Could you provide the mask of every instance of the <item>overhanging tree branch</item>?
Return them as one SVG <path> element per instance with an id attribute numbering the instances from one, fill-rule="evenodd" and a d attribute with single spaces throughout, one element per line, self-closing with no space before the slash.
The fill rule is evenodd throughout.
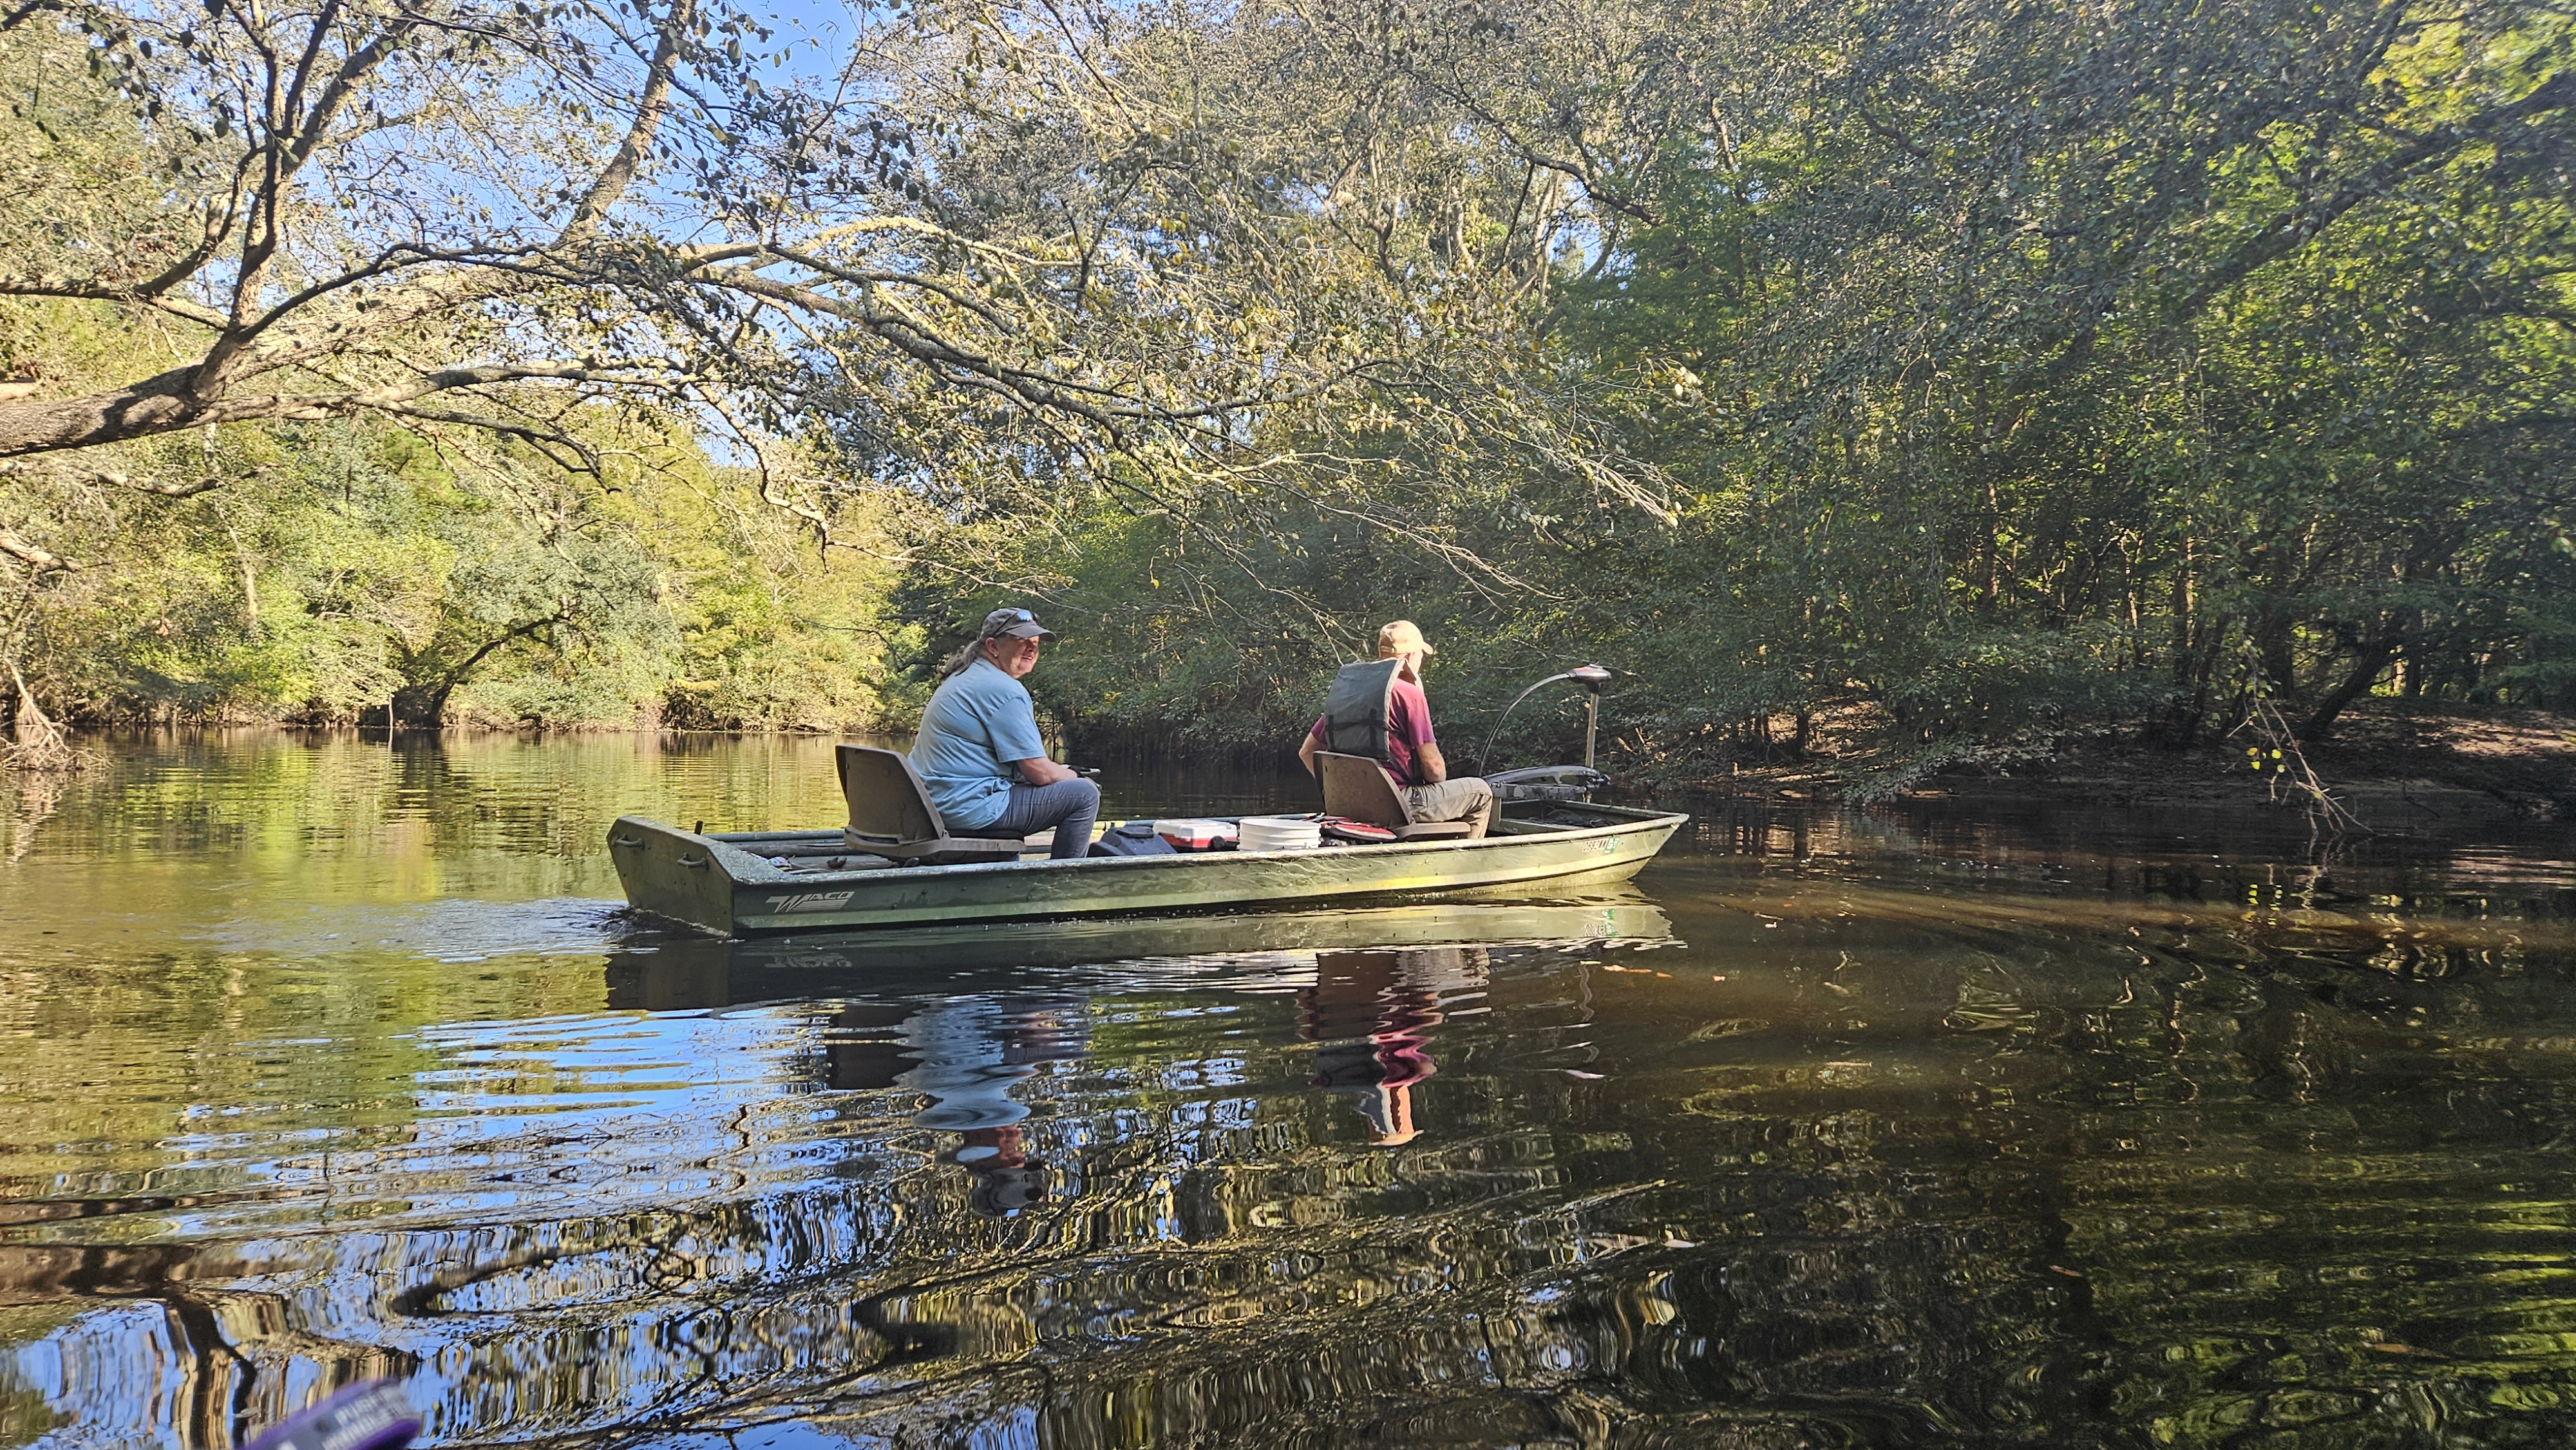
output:
<path id="1" fill-rule="evenodd" d="M 2322 195 L 2280 212 L 2220 263 L 2206 271 L 2174 308 L 2175 321 L 2188 321 L 2255 270 L 2300 248 L 2352 209 L 2387 193 L 2403 176 L 2445 162 L 2471 143 L 2491 137 L 2513 123 L 2536 120 L 2576 103 L 2576 71 L 2560 71 L 2515 102 L 2464 120 L 2433 126 L 2419 138 Z"/>

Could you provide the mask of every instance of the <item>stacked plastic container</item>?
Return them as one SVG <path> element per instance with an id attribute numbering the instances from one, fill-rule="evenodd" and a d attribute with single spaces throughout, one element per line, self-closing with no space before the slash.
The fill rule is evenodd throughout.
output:
<path id="1" fill-rule="evenodd" d="M 1294 817 L 1245 816 L 1240 821 L 1239 849 L 1245 852 L 1318 849 L 1321 844 L 1321 824 L 1313 818 Z"/>

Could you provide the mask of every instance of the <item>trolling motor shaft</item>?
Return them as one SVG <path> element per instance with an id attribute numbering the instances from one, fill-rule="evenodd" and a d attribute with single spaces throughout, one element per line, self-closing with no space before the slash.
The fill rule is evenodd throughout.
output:
<path id="1" fill-rule="evenodd" d="M 1479 755 L 1479 773 L 1483 773 L 1490 760 L 1491 747 L 1513 709 L 1530 695 L 1546 685 L 1562 681 L 1578 682 L 1586 691 L 1586 723 L 1583 764 L 1586 769 L 1594 769 L 1599 696 L 1612 678 L 1612 672 L 1604 667 L 1586 664 L 1536 681 L 1517 695 L 1498 719 Z"/>

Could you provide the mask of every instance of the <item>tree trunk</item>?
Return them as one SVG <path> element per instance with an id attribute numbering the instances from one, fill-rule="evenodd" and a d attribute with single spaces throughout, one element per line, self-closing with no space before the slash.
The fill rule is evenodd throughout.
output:
<path id="1" fill-rule="evenodd" d="M 2292 621 L 2276 604 L 2267 601 L 2260 610 L 2251 628 L 2266 679 L 2276 692 L 2294 689 L 2296 661 L 2293 644 Z"/>
<path id="2" fill-rule="evenodd" d="M 0 403 L 0 458 L 83 448 L 229 422 L 260 420 L 319 422 L 405 401 L 416 396 L 478 381 L 468 368 L 433 374 L 428 381 L 398 390 L 319 396 L 267 393 L 209 396 L 193 391 L 196 368 L 180 368 L 119 388 L 66 399 Z"/>
<path id="3" fill-rule="evenodd" d="M 2395 622 L 2382 622 L 2363 645 L 2351 669 L 2337 686 L 2320 699 L 2307 719 L 2297 730 L 2297 738 L 2305 744 L 2326 740 L 2339 714 L 2370 688 L 2397 650 L 2402 631 Z"/>
<path id="4" fill-rule="evenodd" d="M 2194 625 L 2192 632 L 2193 638 L 2187 658 L 2190 671 L 2184 683 L 2192 692 L 2181 718 L 2175 741 L 2176 748 L 2187 749 L 2195 743 L 2199 731 L 2206 721 L 2210 705 L 2211 689 L 2218 653 L 2225 637 L 2223 628 Z"/>
<path id="5" fill-rule="evenodd" d="M 447 696 L 452 687 L 448 682 L 440 681 L 421 684 L 408 684 L 397 689 L 388 707 L 388 727 L 424 727 L 434 729 L 438 727 Z"/>
<path id="6" fill-rule="evenodd" d="M 464 659 L 440 672 L 436 679 L 405 684 L 397 690 L 389 707 L 389 729 L 398 715 L 401 723 L 435 729 L 442 724 L 445 707 L 453 690 L 465 682 L 490 655 L 516 640 L 532 637 L 572 617 L 566 610 L 518 625 L 482 644 Z"/>

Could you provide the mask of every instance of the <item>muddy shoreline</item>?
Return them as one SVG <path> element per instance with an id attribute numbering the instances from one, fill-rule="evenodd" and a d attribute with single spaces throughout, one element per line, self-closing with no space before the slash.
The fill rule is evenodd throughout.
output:
<path id="1" fill-rule="evenodd" d="M 2576 821 L 2576 715 L 2503 709 L 2478 714 L 2413 712 L 2376 702 L 2352 711 L 2332 739 L 2303 747 L 2309 764 L 2341 807 L 2369 829 L 2438 828 L 2483 822 Z M 2309 804 L 2302 793 L 2249 765 L 2249 739 L 2241 734 L 2176 750 L 2113 736 L 2075 737 L 2017 757 L 2005 752 L 1931 772 L 1892 796 L 1903 799 L 1953 799 L 1966 803 L 2278 809 L 2298 814 Z M 1885 796 L 1885 757 L 1854 755 L 1739 763 L 1689 783 L 1708 794 L 1793 800 L 1843 800 Z"/>

